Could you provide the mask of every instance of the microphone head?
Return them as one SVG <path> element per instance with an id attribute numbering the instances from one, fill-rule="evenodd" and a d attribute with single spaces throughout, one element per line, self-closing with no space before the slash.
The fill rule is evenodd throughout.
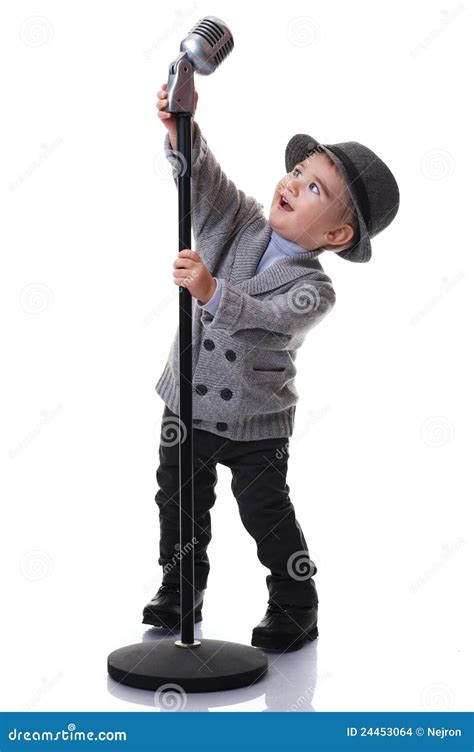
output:
<path id="1" fill-rule="evenodd" d="M 206 16 L 195 25 L 181 43 L 180 50 L 185 52 L 196 72 L 202 75 L 208 75 L 214 72 L 215 70 L 231 52 L 234 46 L 234 41 L 230 30 L 224 22 L 215 16 Z"/>

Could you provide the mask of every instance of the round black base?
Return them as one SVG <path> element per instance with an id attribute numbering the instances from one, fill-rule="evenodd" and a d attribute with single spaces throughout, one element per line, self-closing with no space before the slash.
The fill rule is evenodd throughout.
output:
<path id="1" fill-rule="evenodd" d="M 248 686 L 262 678 L 268 670 L 268 660 L 266 655 L 256 648 L 236 643 L 210 639 L 201 639 L 197 647 L 177 646 L 175 639 L 149 642 L 142 642 L 117 649 L 108 656 L 108 672 L 113 679 L 122 684 L 142 689 L 157 690 L 167 684 L 179 685 L 185 692 L 206 692 L 228 690 Z"/>

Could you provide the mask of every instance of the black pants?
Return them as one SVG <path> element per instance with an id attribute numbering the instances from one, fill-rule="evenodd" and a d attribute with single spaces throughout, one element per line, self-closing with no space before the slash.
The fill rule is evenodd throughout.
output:
<path id="1" fill-rule="evenodd" d="M 256 542 L 259 561 L 272 572 L 266 578 L 270 598 L 281 605 L 311 606 L 319 601 L 312 576 L 317 572 L 317 568 L 310 558 L 303 532 L 295 517 L 295 511 L 289 497 L 289 487 L 286 482 L 288 455 L 288 438 L 274 438 L 250 441 L 237 441 L 193 427 L 194 542 L 195 588 L 202 589 L 206 588 L 210 566 L 206 550 L 211 538 L 211 523 L 210 510 L 216 501 L 215 486 L 217 482 L 216 464 L 220 463 L 230 468 L 232 473 L 232 490 L 237 502 L 243 525 Z M 180 584 L 180 558 L 187 553 L 180 550 L 179 521 L 179 445 L 178 416 L 165 405 L 162 419 L 159 455 L 160 462 L 156 474 L 159 489 L 155 497 L 160 517 L 160 554 L 158 562 L 163 568 L 163 583 Z"/>

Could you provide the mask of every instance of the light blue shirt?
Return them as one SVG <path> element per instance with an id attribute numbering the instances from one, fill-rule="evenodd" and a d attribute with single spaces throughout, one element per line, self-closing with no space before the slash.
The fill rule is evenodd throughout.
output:
<path id="1" fill-rule="evenodd" d="M 269 243 L 262 256 L 257 266 L 256 273 L 257 274 L 263 271 L 272 264 L 285 256 L 290 256 L 298 253 L 305 252 L 306 249 L 295 243 L 286 239 L 272 229 L 272 232 Z M 206 304 L 196 303 L 201 308 L 203 308 L 213 315 L 216 313 L 221 297 L 222 289 L 222 285 L 219 278 L 213 277 L 216 281 L 217 286 L 213 295 Z"/>

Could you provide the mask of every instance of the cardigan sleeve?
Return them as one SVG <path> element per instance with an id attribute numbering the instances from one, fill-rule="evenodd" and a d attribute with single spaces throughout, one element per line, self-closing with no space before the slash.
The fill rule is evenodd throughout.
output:
<path id="1" fill-rule="evenodd" d="M 195 130 L 192 147 L 191 205 L 192 209 L 192 228 L 195 242 L 217 235 L 230 236 L 246 223 L 264 214 L 263 207 L 255 198 L 248 196 L 229 179 L 221 168 L 216 158 L 210 149 L 198 123 L 194 122 Z M 178 152 L 172 150 L 168 132 L 165 137 L 164 149 L 166 157 L 173 167 L 173 181 L 178 187 L 178 176 L 183 162 Z M 206 253 L 212 254 L 212 243 Z"/>
<path id="2" fill-rule="evenodd" d="M 221 296 L 215 316 L 203 309 L 201 320 L 206 330 L 219 329 L 241 341 L 259 348 L 274 350 L 295 349 L 295 340 L 304 335 L 327 315 L 335 303 L 335 292 L 331 284 L 327 282 L 311 280 L 300 280 L 289 290 L 265 300 L 259 300 L 246 293 L 225 279 L 221 279 Z"/>

